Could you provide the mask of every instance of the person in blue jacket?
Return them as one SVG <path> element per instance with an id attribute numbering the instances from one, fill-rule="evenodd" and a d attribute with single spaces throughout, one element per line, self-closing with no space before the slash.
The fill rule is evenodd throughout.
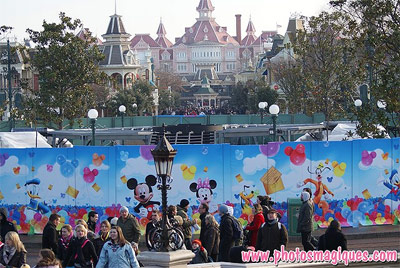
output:
<path id="1" fill-rule="evenodd" d="M 123 268 L 133 268 L 140 267 L 135 255 L 134 251 L 130 243 L 126 241 L 123 235 L 121 228 L 118 226 L 112 226 L 110 232 L 110 238 L 111 240 L 105 243 L 101 251 L 99 260 L 97 264 L 96 268 L 114 267 Z"/>

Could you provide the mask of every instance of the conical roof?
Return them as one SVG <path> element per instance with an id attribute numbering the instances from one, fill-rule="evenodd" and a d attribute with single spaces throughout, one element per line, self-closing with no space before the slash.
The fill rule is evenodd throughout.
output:
<path id="1" fill-rule="evenodd" d="M 214 11 L 214 6 L 212 5 L 211 0 L 200 0 L 198 7 L 195 9 L 198 11 Z"/>
<path id="2" fill-rule="evenodd" d="M 111 16 L 110 15 L 110 20 L 106 34 L 106 35 L 113 34 L 127 34 L 124 27 L 122 20 L 120 15 L 115 14 Z"/>
<path id="3" fill-rule="evenodd" d="M 255 27 L 251 19 L 252 18 L 250 18 L 246 31 L 249 35 L 249 33 L 254 33 L 256 32 Z"/>

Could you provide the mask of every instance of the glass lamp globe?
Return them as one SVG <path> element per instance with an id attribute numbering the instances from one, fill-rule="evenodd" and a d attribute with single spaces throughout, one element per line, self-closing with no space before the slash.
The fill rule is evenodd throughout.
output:
<path id="1" fill-rule="evenodd" d="M 358 99 L 354 101 L 354 105 L 357 107 L 360 107 L 362 105 L 362 101 L 359 99 Z"/>
<path id="2" fill-rule="evenodd" d="M 98 111 L 95 109 L 90 109 L 88 112 L 88 117 L 91 119 L 97 119 L 98 115 Z"/>
<path id="3" fill-rule="evenodd" d="M 270 106 L 269 109 L 270 114 L 275 115 L 277 115 L 279 112 L 279 106 L 275 104 L 274 104 Z"/>
<path id="4" fill-rule="evenodd" d="M 120 105 L 119 107 L 119 111 L 122 113 L 125 113 L 126 111 L 126 107 L 124 105 Z"/>

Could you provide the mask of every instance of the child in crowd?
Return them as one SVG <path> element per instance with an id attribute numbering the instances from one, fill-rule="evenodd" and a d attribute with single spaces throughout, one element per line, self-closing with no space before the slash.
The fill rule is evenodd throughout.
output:
<path id="1" fill-rule="evenodd" d="M 195 255 L 190 263 L 191 264 L 207 263 L 208 261 L 208 256 L 207 251 L 202 245 L 201 241 L 197 239 L 196 239 L 192 241 L 192 250 Z"/>

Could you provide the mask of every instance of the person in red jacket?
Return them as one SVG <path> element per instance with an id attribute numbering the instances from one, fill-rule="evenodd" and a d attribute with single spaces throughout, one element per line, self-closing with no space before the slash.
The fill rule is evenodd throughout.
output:
<path id="1" fill-rule="evenodd" d="M 256 245 L 257 239 L 257 235 L 259 230 L 261 226 L 265 221 L 263 214 L 263 209 L 261 205 L 259 204 L 254 204 L 253 211 L 254 216 L 253 220 L 245 229 L 250 231 L 250 242 L 249 246 L 251 246 L 255 247 Z"/>

